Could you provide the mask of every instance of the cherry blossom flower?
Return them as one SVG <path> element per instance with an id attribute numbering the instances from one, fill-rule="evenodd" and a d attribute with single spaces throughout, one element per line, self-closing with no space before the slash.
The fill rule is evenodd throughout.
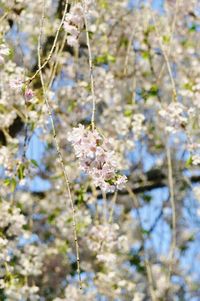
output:
<path id="1" fill-rule="evenodd" d="M 77 47 L 78 45 L 78 41 L 76 37 L 74 36 L 68 36 L 67 41 L 69 45 L 73 47 Z"/>
<path id="2" fill-rule="evenodd" d="M 144 115 L 139 113 L 140 114 L 134 114 L 133 117 L 132 126 L 132 130 L 136 139 L 137 139 L 141 136 L 142 132 L 146 130 L 146 128 L 143 124 L 145 119 Z"/>
<path id="3" fill-rule="evenodd" d="M 159 114 L 164 121 L 166 125 L 166 131 L 170 133 L 175 133 L 178 131 L 179 131 L 185 127 L 187 123 L 187 114 L 186 116 L 187 108 L 182 104 L 177 102 L 173 102 L 159 111 Z"/>
<path id="4" fill-rule="evenodd" d="M 12 301 L 27 300 L 81 301 L 108 300 L 139 301 L 152 299 L 159 300 L 192 299 L 198 295 L 198 271 L 189 264 L 185 269 L 182 264 L 187 256 L 187 262 L 198 262 L 198 231 L 200 212 L 199 168 L 200 164 L 200 71 L 197 41 L 198 37 L 198 0 L 184 1 L 165 1 L 164 10 L 154 10 L 150 0 L 130 7 L 130 0 L 102 1 L 87 0 L 81 1 L 1 0 L 0 27 L 0 167 L 1 174 L 0 225 L 0 260 L 1 266 L 0 295 L 3 299 Z M 90 78 L 91 74 L 90 62 L 92 62 L 95 94 L 95 117 L 96 131 L 86 126 L 75 126 L 69 136 L 73 147 L 67 147 L 65 130 L 78 123 L 86 124 L 91 113 L 92 101 Z M 70 209 L 58 153 L 67 158 L 66 171 L 70 179 L 70 189 L 74 210 Z M 109 193 L 106 199 L 94 185 L 105 191 L 115 191 L 124 187 L 126 176 L 121 175 L 121 170 L 128 170 L 130 186 L 112 197 Z M 170 185 L 168 176 L 170 164 L 174 190 L 175 212 L 168 200 Z M 56 145 L 49 116 L 43 93 L 49 102 L 56 131 Z M 40 73 L 38 69 L 38 46 L 41 46 L 41 67 L 46 93 L 42 91 Z M 177 8 L 176 33 L 171 37 L 171 21 L 174 17 Z M 173 90 L 171 78 L 172 75 L 177 93 L 177 103 L 171 103 Z M 62 23 L 66 44 L 80 50 L 66 49 L 60 27 Z M 166 162 L 166 142 L 170 148 L 171 162 Z M 90 44 L 92 61 L 88 60 L 88 49 L 86 44 Z M 80 257 L 80 275 L 74 272 Z M 82 279 L 82 291 L 78 287 L 79 275 Z M 84 30 L 88 31 L 90 43 L 86 41 Z M 173 226 L 173 212 L 177 217 L 177 222 Z M 148 289 L 149 275 L 153 286 Z M 177 233 L 175 246 L 172 233 Z M 36 43 L 41 33 L 41 44 Z M 8 47 L 15 50 L 13 57 Z M 75 165 L 80 163 L 82 173 Z M 170 64 L 165 59 L 163 48 Z M 86 182 L 82 172 L 88 176 Z M 115 142 L 109 137 L 116 137 Z"/>
<path id="5" fill-rule="evenodd" d="M 25 95 L 24 93 L 26 101 L 30 101 L 34 96 L 34 95 L 33 91 L 29 88 L 25 90 Z"/>
<path id="6" fill-rule="evenodd" d="M 116 158 L 109 139 L 103 139 L 100 135 L 97 130 L 92 131 L 88 129 L 85 129 L 83 125 L 79 124 L 79 128 L 74 128 L 73 131 L 69 134 L 68 139 L 72 144 L 74 148 L 76 157 L 79 158 L 80 165 L 81 169 L 89 175 L 93 180 L 95 185 L 100 187 L 103 191 L 112 192 L 116 189 L 122 189 L 127 180 L 126 176 L 122 176 L 117 173 L 117 163 Z"/>
<path id="7" fill-rule="evenodd" d="M 79 3 L 75 5 L 74 5 L 69 13 L 66 14 L 65 22 L 64 22 L 63 26 L 65 30 L 69 35 L 67 38 L 67 42 L 70 46 L 75 47 L 79 46 L 78 45 L 78 37 L 82 28 L 83 28 L 84 22 L 84 13 L 82 5 Z"/>

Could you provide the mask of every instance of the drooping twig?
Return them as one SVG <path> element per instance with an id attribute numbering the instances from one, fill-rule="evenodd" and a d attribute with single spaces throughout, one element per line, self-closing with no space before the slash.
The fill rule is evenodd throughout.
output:
<path id="1" fill-rule="evenodd" d="M 88 50 L 89 61 L 90 75 L 91 90 L 92 96 L 92 115 L 91 120 L 92 130 L 94 130 L 95 126 L 95 121 L 96 103 L 96 99 L 94 85 L 93 67 L 92 59 L 92 55 L 90 43 L 89 33 L 88 29 L 88 25 L 86 13 L 85 4 L 83 0 L 84 16 L 85 28 L 86 34 L 86 38 Z"/>
<path id="2" fill-rule="evenodd" d="M 172 211 L 172 241 L 170 249 L 170 259 L 169 268 L 168 281 L 170 281 L 170 277 L 172 268 L 172 262 L 173 262 L 176 245 L 176 211 L 174 193 L 174 187 L 173 178 L 172 165 L 170 148 L 168 145 L 166 148 L 168 167 L 168 178 L 170 194 L 170 200 Z"/>
<path id="3" fill-rule="evenodd" d="M 52 109 L 48 100 L 48 99 L 44 82 L 41 65 L 41 39 L 44 20 L 44 12 L 45 8 L 44 1 L 43 2 L 43 14 L 41 22 L 41 27 L 38 42 L 38 68 L 41 82 L 44 100 L 45 102 L 50 120 L 53 133 L 53 136 L 59 160 L 63 173 L 66 187 L 67 197 L 68 198 L 69 198 L 72 211 L 73 227 L 74 237 L 76 252 L 77 270 L 79 281 L 79 288 L 82 289 L 82 283 L 80 271 L 80 266 L 79 247 L 77 233 L 76 214 L 74 205 L 71 192 L 69 179 L 66 170 L 63 158 L 59 144 L 57 136 L 53 118 Z"/>
<path id="4" fill-rule="evenodd" d="M 169 45 L 168 49 L 167 54 L 169 57 L 171 50 L 172 40 L 175 29 L 177 17 L 178 10 L 179 4 L 179 0 L 176 0 L 175 3 L 175 8 L 174 17 L 173 17 L 171 29 L 169 39 Z M 163 63 L 162 68 L 161 66 L 160 72 L 158 76 L 158 80 L 160 80 L 161 77 L 164 70 L 165 63 Z"/>
<path id="5" fill-rule="evenodd" d="M 133 201 L 134 207 L 135 207 L 138 220 L 140 228 L 142 245 L 144 252 L 144 262 L 147 275 L 147 278 L 149 287 L 149 291 L 151 298 L 152 301 L 157 301 L 156 295 L 155 294 L 153 278 L 151 264 L 147 256 L 145 249 L 145 240 L 143 235 L 142 226 L 142 222 L 139 210 L 139 207 L 140 205 L 137 197 L 127 183 L 126 187 L 126 191 L 127 189 L 129 195 Z"/>
<path id="6" fill-rule="evenodd" d="M 68 2 L 70 1 L 66 1 L 65 7 L 64 10 L 62 19 L 56 32 L 56 33 L 52 47 L 49 53 L 49 54 L 45 60 L 43 64 L 40 65 L 37 70 L 32 77 L 28 79 L 28 81 L 29 83 L 33 81 L 40 72 L 48 63 L 51 59 L 54 51 L 55 50 L 58 38 L 60 32 L 64 22 L 68 7 Z"/>
<path id="7" fill-rule="evenodd" d="M 177 94 L 175 82 L 173 76 L 172 70 L 170 64 L 167 52 L 164 47 L 162 42 L 158 27 L 156 22 L 154 14 L 152 12 L 152 17 L 154 24 L 156 32 L 156 33 L 161 50 L 166 64 L 170 79 L 172 87 L 173 98 L 173 101 L 177 102 Z"/>

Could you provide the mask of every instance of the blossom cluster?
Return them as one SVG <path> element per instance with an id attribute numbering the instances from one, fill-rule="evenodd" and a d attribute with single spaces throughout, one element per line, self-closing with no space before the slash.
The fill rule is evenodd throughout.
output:
<path id="1" fill-rule="evenodd" d="M 84 13 L 82 5 L 79 3 L 75 5 L 74 5 L 69 13 L 66 14 L 64 25 L 63 25 L 66 32 L 69 34 L 67 38 L 67 42 L 70 46 L 75 47 L 79 46 L 78 45 L 78 39 L 80 32 L 84 25 Z"/>
<path id="2" fill-rule="evenodd" d="M 159 111 L 159 115 L 161 116 L 165 123 L 166 127 L 166 131 L 170 133 L 177 133 L 175 132 L 182 130 L 180 129 L 184 129 L 187 124 L 187 117 L 186 113 L 187 109 L 186 108 L 183 104 L 177 102 L 173 102 L 168 105 L 168 106 L 164 108 Z"/>
<path id="3" fill-rule="evenodd" d="M 3 200 L 2 202 L 1 200 L 0 206 L 1 214 L 0 229 L 6 229 L 6 234 L 8 237 L 17 236 L 22 233 L 22 228 L 26 223 L 25 217 L 24 216 L 21 212 L 19 208 L 15 207 L 12 208 L 12 204 L 9 202 Z"/>
<path id="4" fill-rule="evenodd" d="M 115 246 L 116 246 L 117 240 L 117 236 L 119 228 L 120 227 L 116 224 L 98 224 L 100 225 L 95 225 L 90 229 L 88 237 L 89 237 L 88 241 L 87 241 L 89 249 L 97 253 L 101 250 L 102 245 L 103 243 L 103 247 L 111 249 Z"/>
<path id="5" fill-rule="evenodd" d="M 116 260 L 116 255 L 114 251 L 115 249 L 119 249 L 122 251 L 127 251 L 128 249 L 128 241 L 126 236 L 122 235 L 119 236 L 119 227 L 117 223 L 112 224 L 104 223 L 105 224 L 93 225 L 92 227 L 89 231 L 88 234 L 86 241 L 88 248 L 93 252 L 97 254 L 96 258 L 98 262 L 104 262 L 102 263 L 107 264 L 114 263 Z"/>
<path id="6" fill-rule="evenodd" d="M 26 102 L 31 100 L 32 98 L 33 100 L 34 94 L 34 93 L 32 89 L 27 86 L 26 87 L 21 79 L 15 79 L 17 80 L 12 80 L 10 81 L 10 85 L 11 89 L 17 92 L 17 93 L 24 92 L 24 95 Z"/>
<path id="7" fill-rule="evenodd" d="M 0 149 L 0 166 L 4 166 L 4 171 L 5 171 L 7 176 L 12 176 L 13 169 L 12 166 L 12 155 L 8 149 L 7 147 L 3 146 Z M 15 114 L 14 113 L 13 119 L 15 118 Z"/>
<path id="8" fill-rule="evenodd" d="M 3 65 L 5 62 L 5 57 L 6 57 L 10 54 L 10 50 L 9 49 L 5 44 L 1 44 L 0 47 L 0 65 Z"/>
<path id="9" fill-rule="evenodd" d="M 199 261 L 198 232 L 200 213 L 200 189 L 198 173 L 200 162 L 200 100 L 200 70 L 197 40 L 198 36 L 198 8 L 199 0 L 179 1 L 176 32 L 171 40 L 171 21 L 174 16 L 176 1 L 166 0 L 164 10 L 154 10 L 150 0 L 143 1 L 144 5 L 127 6 L 128 0 L 104 1 L 84 0 L 73 1 L 45 0 L 45 20 L 41 23 L 43 4 L 41 0 L 1 0 L 0 9 L 0 169 L 1 173 L 0 228 L 0 300 L 19 301 L 72 301 L 119 300 L 125 301 L 162 300 L 193 300 L 198 293 L 200 275 L 197 268 L 191 264 Z M 37 38 L 41 33 L 41 61 L 45 63 L 42 69 L 46 92 L 56 130 L 56 139 L 61 151 L 67 160 L 66 170 L 71 180 L 70 190 L 76 214 L 75 225 L 71 208 L 68 204 L 62 172 L 42 91 L 37 63 Z M 172 210 L 165 187 L 160 187 L 160 180 L 167 178 L 166 159 L 166 142 L 170 148 L 177 217 L 176 229 L 177 239 L 171 255 L 166 254 L 173 244 Z M 71 138 L 72 145 L 66 145 L 66 129 L 70 129 L 72 125 L 87 124 L 91 111 L 92 98 L 85 30 L 89 33 L 95 88 L 95 131 L 90 127 L 74 129 Z M 129 175 L 129 186 L 120 193 L 99 199 L 99 192 L 93 186 L 98 185 L 106 191 L 114 191 L 127 179 L 117 173 L 125 169 Z M 171 83 L 162 48 L 167 52 L 177 94 L 177 102 L 170 104 L 172 93 Z M 82 281 L 82 291 L 78 287 L 78 276 L 76 272 L 76 255 L 80 260 L 80 274 Z M 62 34 L 58 34 L 61 22 L 67 45 L 75 48 L 66 52 Z M 80 163 L 81 173 L 74 166 Z M 81 254 L 76 254 L 77 243 Z M 64 10 L 64 6 L 69 8 L 68 15 Z M 185 259 L 188 263 L 186 267 L 182 264 Z M 117 138 L 113 142 L 109 137 Z M 77 230 L 77 240 L 74 234 Z"/>
<path id="10" fill-rule="evenodd" d="M 133 134 L 134 132 L 135 139 L 139 139 L 142 134 L 146 129 L 146 125 L 145 127 L 143 124 L 145 120 L 145 116 L 142 114 L 138 113 L 133 115 L 132 128 Z"/>
<path id="11" fill-rule="evenodd" d="M 17 281 L 11 281 L 13 282 L 10 286 L 6 285 L 6 295 L 9 299 L 6 300 L 26 300 L 35 301 L 39 300 L 39 296 L 38 294 L 39 288 L 36 286 L 35 285 L 31 286 L 25 285 L 19 288 L 17 288 Z"/>
<path id="12" fill-rule="evenodd" d="M 65 297 L 63 298 L 56 298 L 52 300 L 55 301 L 72 301 L 70 300 L 77 301 L 81 300 L 84 301 L 91 301 L 95 300 L 95 293 L 93 289 L 89 290 L 84 293 L 84 295 L 82 294 L 81 293 L 80 289 L 73 285 L 68 285 L 70 286 L 67 286 L 64 293 Z"/>
<path id="13" fill-rule="evenodd" d="M 18 93 L 20 93 L 22 91 L 23 87 L 23 81 L 21 79 L 17 78 L 18 79 L 11 79 L 10 82 L 10 88 Z"/>
<path id="14" fill-rule="evenodd" d="M 79 124 L 78 128 L 74 128 L 70 134 L 69 133 L 68 139 L 72 144 L 74 148 L 76 157 L 79 158 L 81 169 L 89 175 L 93 179 L 95 186 L 99 186 L 103 191 L 112 192 L 116 189 L 122 189 L 127 180 L 126 176 L 122 176 L 117 173 L 117 162 L 113 149 L 112 151 L 111 139 L 103 139 L 97 130 L 92 131 L 88 129 L 86 129 L 83 125 Z"/>

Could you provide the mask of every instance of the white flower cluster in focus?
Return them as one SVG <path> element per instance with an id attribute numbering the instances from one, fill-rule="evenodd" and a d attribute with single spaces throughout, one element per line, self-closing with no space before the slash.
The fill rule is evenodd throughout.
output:
<path id="1" fill-rule="evenodd" d="M 117 164 L 116 160 L 115 155 L 112 149 L 112 146 L 109 139 L 103 139 L 97 131 L 98 130 L 91 131 L 80 124 L 79 127 L 73 129 L 73 130 L 68 137 L 68 139 L 72 144 L 74 148 L 76 157 L 79 158 L 80 162 L 81 169 L 89 175 L 93 179 L 95 186 L 99 186 L 103 191 L 113 192 L 117 189 L 122 189 L 127 180 L 126 176 L 122 176 L 117 173 Z"/>

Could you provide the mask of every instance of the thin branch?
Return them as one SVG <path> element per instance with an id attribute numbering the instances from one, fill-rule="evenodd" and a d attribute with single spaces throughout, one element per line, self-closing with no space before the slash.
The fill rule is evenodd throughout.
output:
<path id="1" fill-rule="evenodd" d="M 142 223 L 139 210 L 140 205 L 137 197 L 130 187 L 127 185 L 126 184 L 126 188 L 127 190 L 129 195 L 133 201 L 136 212 L 138 219 L 140 228 L 142 245 L 143 245 L 144 255 L 144 262 L 147 275 L 147 278 L 149 287 L 149 291 L 151 298 L 152 301 L 157 301 L 156 295 L 155 295 L 153 278 L 151 264 L 149 260 L 145 251 L 145 241 L 142 230 Z"/>
<path id="2" fill-rule="evenodd" d="M 168 145 L 166 150 L 167 154 L 168 170 L 168 178 L 170 194 L 170 200 L 172 211 L 172 239 L 170 251 L 170 255 L 169 272 L 168 279 L 170 282 L 170 278 L 172 267 L 172 262 L 173 262 L 176 245 L 176 209 L 175 205 L 174 188 L 173 178 L 172 165 L 170 148 Z"/>
<path id="3" fill-rule="evenodd" d="M 127 71 L 128 65 L 129 57 L 131 50 L 131 48 L 133 44 L 133 40 L 135 33 L 135 27 L 134 29 L 131 33 L 131 35 L 129 39 L 128 45 L 125 57 L 124 68 L 123 73 L 125 77 L 127 75 Z M 135 62 L 135 59 L 134 60 Z"/>
<path id="4" fill-rule="evenodd" d="M 46 90 L 45 86 L 42 72 L 41 59 L 41 39 L 44 20 L 45 5 L 44 4 L 46 2 L 43 2 L 43 10 L 43 14 L 41 22 L 41 28 L 38 40 L 38 67 L 42 88 L 43 94 L 46 106 L 50 120 L 53 133 L 54 142 L 55 142 L 56 149 L 60 163 L 63 173 L 66 186 L 67 195 L 67 199 L 69 197 L 71 207 L 72 211 L 73 226 L 74 238 L 76 250 L 77 271 L 79 280 L 79 288 L 82 289 L 82 284 L 80 270 L 79 246 L 78 241 L 77 235 L 77 231 L 76 214 L 74 204 L 72 198 L 69 179 L 67 174 L 62 154 L 60 148 L 57 136 L 53 118 L 52 109 L 49 102 L 46 94 Z M 68 204 L 65 205 L 68 207 Z"/>
<path id="5" fill-rule="evenodd" d="M 43 64 L 41 64 L 39 68 L 37 70 L 32 77 L 27 80 L 28 82 L 29 83 L 33 81 L 40 72 L 48 63 L 51 59 L 54 51 L 55 50 L 58 38 L 60 32 L 64 22 L 68 7 L 68 2 L 70 1 L 66 1 L 65 7 L 64 10 L 62 19 L 56 32 L 56 33 L 53 44 L 48 56 L 45 60 Z"/>
<path id="6" fill-rule="evenodd" d="M 167 67 L 169 75 L 171 81 L 173 96 L 173 101 L 177 102 L 177 95 L 175 83 L 173 76 L 172 70 L 170 64 L 167 52 L 166 52 L 162 42 L 160 33 L 159 32 L 157 24 L 155 18 L 154 14 L 152 12 L 152 17 L 154 24 L 156 32 L 157 37 L 159 42 L 162 53 Z"/>
<path id="7" fill-rule="evenodd" d="M 110 214 L 109 219 L 109 223 L 111 223 L 112 222 L 114 210 L 117 198 L 117 193 L 119 192 L 115 191 L 114 195 L 111 202 L 111 207 L 112 205 Z"/>
<path id="8" fill-rule="evenodd" d="M 93 107 L 92 108 L 92 115 L 91 120 L 92 130 L 94 130 L 95 126 L 95 121 L 96 103 L 96 99 L 94 85 L 93 67 L 92 58 L 92 54 L 91 50 L 89 34 L 88 28 L 87 15 L 86 17 L 85 4 L 83 0 L 84 14 L 84 20 L 85 24 L 86 38 L 88 50 L 89 59 L 90 77 L 91 88 L 92 98 Z"/>
<path id="9" fill-rule="evenodd" d="M 6 12 L 1 16 L 0 20 L 0 24 L 4 19 L 6 19 L 8 15 L 8 12 Z"/>
<path id="10" fill-rule="evenodd" d="M 179 2 L 179 0 L 176 0 L 175 6 L 175 10 L 174 17 L 172 23 L 171 30 L 169 38 L 169 46 L 167 54 L 169 56 L 171 51 L 172 39 L 175 29 L 177 17 Z M 164 70 L 164 68 L 165 64 L 163 64 L 160 70 L 160 72 L 158 76 L 158 79 L 159 81 L 161 77 Z"/>
<path id="11" fill-rule="evenodd" d="M 57 59 L 56 62 L 53 64 L 52 69 L 51 75 L 49 80 L 48 87 L 50 88 L 52 85 L 55 77 L 59 62 L 58 61 Z M 67 33 L 65 33 L 65 34 L 62 41 L 60 48 L 58 51 L 57 57 L 59 58 L 61 55 L 65 45 L 65 41 L 67 36 Z"/>

